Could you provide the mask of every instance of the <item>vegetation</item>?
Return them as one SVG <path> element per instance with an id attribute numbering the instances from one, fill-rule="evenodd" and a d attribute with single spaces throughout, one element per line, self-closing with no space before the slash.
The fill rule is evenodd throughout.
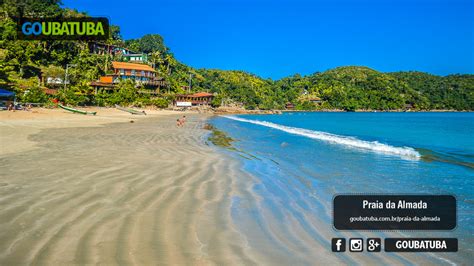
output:
<path id="1" fill-rule="evenodd" d="M 236 149 L 232 146 L 232 142 L 235 141 L 224 132 L 217 129 L 217 128 L 210 124 L 205 124 L 203 129 L 210 130 L 211 134 L 208 138 L 208 140 L 212 142 L 214 145 L 226 148 L 233 150 L 235 150 Z"/>
<path id="2" fill-rule="evenodd" d="M 425 98 L 424 107 L 428 109 L 444 109 L 467 110 L 474 110 L 474 75 L 450 75 L 445 77 L 441 77 L 421 72 L 397 72 L 395 73 L 388 74 L 405 83 L 410 87 L 416 89 L 416 92 L 423 96 Z"/>
<path id="3" fill-rule="evenodd" d="M 144 90 L 132 82 L 122 81 L 114 92 L 104 91 L 95 92 L 88 84 L 107 72 L 113 59 L 106 55 L 91 54 L 86 41 L 22 41 L 16 39 L 16 25 L 11 17 L 23 15 L 42 17 L 64 16 L 69 17 L 82 17 L 88 14 L 60 7 L 59 0 L 4 0 L 0 11 L 0 87 L 16 91 L 20 101 L 29 102 L 48 102 L 48 97 L 42 90 L 46 86 L 44 76 L 65 79 L 65 70 L 69 64 L 68 79 L 70 83 L 65 88 L 59 86 L 59 92 L 55 97 L 66 104 L 75 105 L 88 105 L 111 106 L 115 104 L 140 106 L 153 105 L 162 108 L 167 107 L 175 93 L 185 93 L 191 78 L 193 92 L 207 91 L 216 95 L 211 106 L 231 105 L 240 106 L 250 109 L 284 109 L 287 103 L 293 103 L 297 110 L 341 109 L 350 111 L 359 109 L 372 110 L 401 110 L 409 107 L 417 110 L 438 109 L 474 110 L 474 75 L 451 75 L 443 77 L 420 72 L 406 72 L 382 73 L 366 67 L 352 66 L 337 68 L 304 76 L 298 74 L 278 80 L 265 79 L 242 71 L 228 71 L 209 69 L 195 69 L 179 62 L 166 46 L 162 37 L 157 34 L 149 34 L 137 39 L 123 40 L 118 25 L 112 25 L 108 43 L 123 46 L 133 51 L 147 53 L 150 62 L 168 85 L 155 97 L 139 92 Z M 313 99 L 321 99 L 316 104 Z"/>

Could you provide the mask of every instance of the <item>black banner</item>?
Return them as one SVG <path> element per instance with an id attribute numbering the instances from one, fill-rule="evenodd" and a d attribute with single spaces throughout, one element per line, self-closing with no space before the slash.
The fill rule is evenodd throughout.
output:
<path id="1" fill-rule="evenodd" d="M 451 230 L 455 228 L 457 223 L 456 200 L 454 196 L 448 195 L 339 195 L 334 198 L 333 206 L 334 216 L 334 227 L 339 230 Z"/>
<path id="2" fill-rule="evenodd" d="M 458 240 L 455 238 L 386 238 L 384 244 L 386 252 L 458 252 Z"/>
<path id="3" fill-rule="evenodd" d="M 21 40 L 107 40 L 109 37 L 109 22 L 107 18 L 103 17 L 88 17 L 86 18 L 46 18 L 42 19 L 36 18 L 14 18 L 17 23 L 17 37 Z"/>

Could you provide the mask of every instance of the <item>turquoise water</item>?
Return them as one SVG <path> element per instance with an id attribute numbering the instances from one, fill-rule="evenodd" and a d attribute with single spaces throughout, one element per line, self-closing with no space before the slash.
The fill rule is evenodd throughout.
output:
<path id="1" fill-rule="evenodd" d="M 338 193 L 411 193 L 452 194 L 458 198 L 458 227 L 452 232 L 402 232 L 403 236 L 458 237 L 460 249 L 459 253 L 428 255 L 434 263 L 466 263 L 473 258 L 474 238 L 474 113 L 286 113 L 282 115 L 245 115 L 213 118 L 212 123 L 238 141 L 233 144 L 242 152 L 240 157 L 245 169 L 254 175 L 258 181 L 252 190 L 262 197 L 266 209 L 273 211 L 273 216 L 288 219 L 288 215 L 297 220 L 311 237 L 329 247 L 328 234 L 335 236 L 342 234 L 331 227 L 331 198 Z M 308 221 L 313 216 L 326 225 L 317 230 L 310 226 Z M 402 264 L 411 261 L 394 254 Z M 340 255 L 345 262 L 352 261 L 349 255 Z M 235 217 L 239 218 L 239 210 L 236 204 Z M 361 236 L 365 234 L 355 232 L 354 235 Z M 323 235 L 319 230 L 330 232 Z M 282 215 L 282 207 L 286 214 Z"/>

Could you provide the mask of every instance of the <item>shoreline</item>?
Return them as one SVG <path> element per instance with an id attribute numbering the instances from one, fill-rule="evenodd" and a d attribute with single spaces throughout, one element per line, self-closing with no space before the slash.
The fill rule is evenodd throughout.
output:
<path id="1" fill-rule="evenodd" d="M 300 150 L 289 150 L 293 147 L 300 149 L 296 144 L 295 140 L 280 139 L 277 133 L 272 133 L 272 140 L 277 140 L 277 142 L 265 149 L 265 141 L 255 141 L 261 138 L 253 133 L 240 133 L 246 131 L 244 122 L 242 127 L 226 126 L 222 122 L 218 122 L 214 125 L 228 136 L 240 140 L 231 152 L 243 165 L 243 170 L 256 178 L 258 186 L 257 196 L 263 199 L 276 210 L 275 212 L 262 210 L 262 215 L 277 216 L 285 220 L 272 221 L 278 224 L 273 227 L 279 231 L 292 231 L 301 226 L 301 231 L 307 230 L 306 224 L 314 228 L 313 235 L 300 236 L 292 245 L 297 245 L 304 239 L 312 244 L 305 243 L 301 250 L 309 246 L 319 251 L 318 246 L 324 251 L 328 246 L 320 245 L 336 235 L 347 238 L 360 237 L 360 232 L 354 231 L 337 231 L 332 227 L 331 209 L 332 193 L 350 193 L 351 189 L 343 190 L 326 189 L 317 188 L 324 186 L 333 186 L 335 183 L 324 184 L 330 177 L 323 176 L 320 171 L 315 170 L 302 163 L 297 159 L 286 162 L 293 156 L 284 154 L 302 154 L 295 152 Z M 370 255 L 354 257 L 359 254 L 343 253 L 338 257 L 333 256 L 328 263 L 343 262 L 347 264 L 372 264 L 377 263 L 388 264 L 413 263 L 430 264 L 444 262 L 452 264 L 463 264 L 468 260 L 469 250 L 463 250 L 456 254 L 412 254 L 408 253 L 392 254 L 382 254 L 375 258 Z M 402 231 L 393 231 L 391 232 L 369 232 L 370 237 L 407 237 Z M 258 156 L 254 158 L 239 156 L 241 151 Z M 289 227 L 288 221 L 301 219 L 300 224 L 294 224 Z M 422 237 L 424 232 L 415 232 L 410 237 Z M 258 241 L 259 232 L 253 232 L 254 241 Z M 311 196 L 292 198 L 291 194 L 296 195 L 311 195 Z M 279 145 L 283 154 L 278 155 Z M 311 258 L 312 254 L 306 254 L 306 258 Z M 314 161 L 321 161 L 321 158 L 314 158 Z M 275 191 L 284 191 L 283 195 Z M 464 244 L 469 241 L 459 240 Z M 375 186 L 377 190 L 383 188 Z M 305 212 L 308 208 L 312 212 Z M 295 212 L 295 214 L 282 214 Z M 240 216 L 245 217 L 245 212 Z M 254 128 L 254 132 L 260 131 Z M 338 169 L 344 169 L 339 165 Z M 319 262 L 321 258 L 315 258 Z M 278 235 L 276 230 L 273 234 Z M 356 177 L 354 182 L 358 182 Z"/>

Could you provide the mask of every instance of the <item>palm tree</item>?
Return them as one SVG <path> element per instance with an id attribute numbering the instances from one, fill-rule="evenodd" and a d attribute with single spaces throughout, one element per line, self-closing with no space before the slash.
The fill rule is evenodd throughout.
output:
<path id="1" fill-rule="evenodd" d="M 165 58 L 165 59 L 167 66 L 167 74 L 170 75 L 171 75 L 171 68 L 175 66 L 176 65 L 176 61 L 172 55 L 171 54 L 167 54 Z"/>
<path id="2" fill-rule="evenodd" d="M 159 51 L 154 51 L 156 52 L 152 52 L 151 55 L 152 61 L 154 65 L 155 63 L 155 69 L 157 66 L 156 64 L 161 65 L 164 63 L 163 56 L 162 58 L 162 53 Z"/>

